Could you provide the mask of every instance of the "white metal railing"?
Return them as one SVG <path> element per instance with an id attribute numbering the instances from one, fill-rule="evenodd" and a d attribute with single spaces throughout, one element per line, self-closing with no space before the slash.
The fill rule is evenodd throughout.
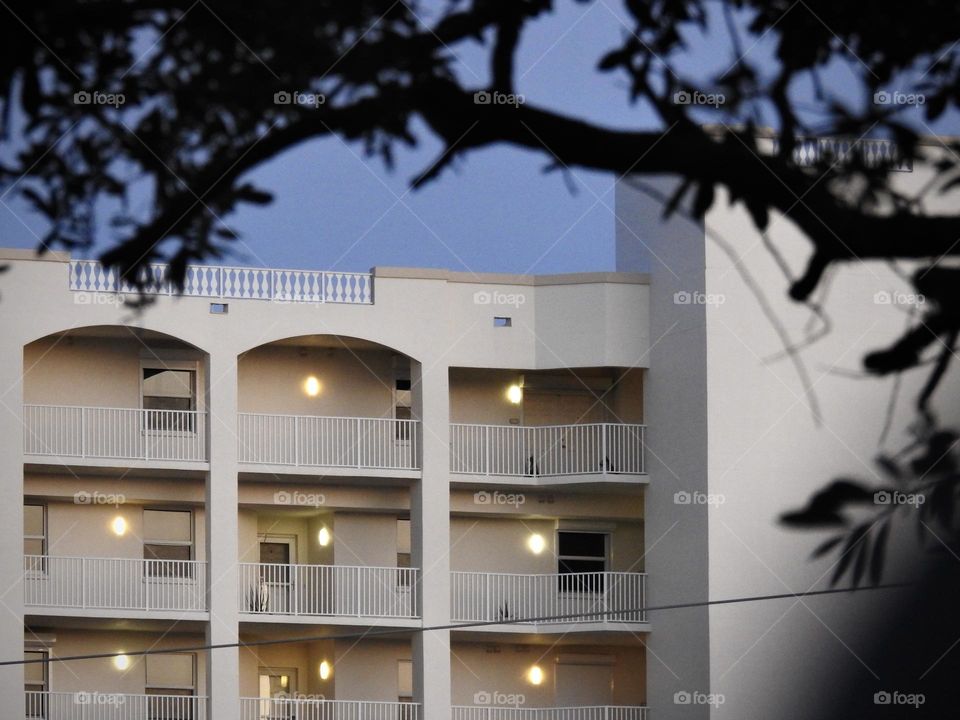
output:
<path id="1" fill-rule="evenodd" d="M 206 413 L 197 411 L 161 410 L 125 408 L 39 405 L 24 405 L 25 440 L 24 453 L 28 455 L 86 458 L 188 461 L 203 461 L 207 459 L 206 438 Z"/>
<path id="2" fill-rule="evenodd" d="M 420 704 L 409 702 L 393 702 L 334 700 L 290 697 L 286 698 L 277 697 L 273 698 L 240 698 L 240 720 L 418 720 L 420 716 Z"/>
<path id="3" fill-rule="evenodd" d="M 204 720 L 207 716 L 207 698 L 202 696 L 127 694 L 90 691 L 70 692 L 26 691 L 26 720 Z M 14 713 L 13 708 L 8 708 L 8 712 Z"/>
<path id="4" fill-rule="evenodd" d="M 391 418 L 332 417 L 314 416 L 240 413 L 238 418 L 239 460 L 246 463 L 320 467 L 344 467 L 374 469 L 419 469 L 417 446 L 417 421 Z"/>
<path id="5" fill-rule="evenodd" d="M 646 573 L 608 572 L 556 574 L 512 574 L 451 571 L 451 613 L 453 622 L 501 622 L 505 623 L 546 624 L 586 622 L 644 622 Z M 524 620 L 528 618 L 543 618 L 561 616 L 551 620 Z"/>
<path id="6" fill-rule="evenodd" d="M 624 706 L 610 705 L 567 707 L 537 707 L 486 705 L 478 706 L 452 706 L 451 720 L 646 720 L 649 709 L 645 706 Z"/>
<path id="7" fill-rule="evenodd" d="M 186 270 L 182 295 L 189 296 L 228 299 L 250 299 L 297 303 L 373 304 L 373 276 L 369 273 L 191 265 Z M 137 289 L 131 284 L 121 280 L 116 269 L 103 267 L 98 261 L 71 260 L 69 264 L 69 289 L 83 292 L 136 293 Z M 139 275 L 144 282 L 144 292 L 149 294 L 176 295 L 178 290 L 167 279 L 168 265 L 152 264 Z"/>
<path id="8" fill-rule="evenodd" d="M 25 559 L 24 604 L 29 607 L 51 607 L 85 609 L 128 610 L 206 611 L 206 561 L 156 560 L 125 558 L 60 557 L 54 556 L 26 555 Z"/>
<path id="9" fill-rule="evenodd" d="M 239 568 L 239 605 L 242 612 L 265 614 L 316 616 L 346 616 L 392 618 L 417 618 L 417 569 L 411 568 L 289 564 L 240 563 Z"/>
<path id="10" fill-rule="evenodd" d="M 644 451 L 645 426 L 637 424 L 591 423 L 566 425 L 534 426 L 451 424 L 450 449 L 452 473 L 523 477 L 592 474 L 645 474 Z"/>

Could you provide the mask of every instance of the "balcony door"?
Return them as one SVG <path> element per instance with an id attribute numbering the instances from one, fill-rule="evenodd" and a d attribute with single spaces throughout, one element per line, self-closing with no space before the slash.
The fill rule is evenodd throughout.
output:
<path id="1" fill-rule="evenodd" d="M 535 431 L 527 430 L 525 437 L 527 446 L 523 451 L 523 461 L 526 475 L 546 475 L 569 474 L 577 472 L 593 472 L 600 468 L 603 461 L 599 428 L 569 428 L 564 426 L 606 422 L 607 418 L 605 406 L 590 392 L 585 387 L 580 391 L 572 390 L 561 393 L 524 388 L 523 412 L 523 425 L 535 427 L 546 426 L 562 426 Z"/>
<path id="2" fill-rule="evenodd" d="M 295 602 L 296 596 L 294 564 L 296 563 L 296 536 L 266 536 L 261 539 L 259 544 L 260 584 L 256 601 L 260 612 L 290 613 L 296 611 Z"/>
<path id="3" fill-rule="evenodd" d="M 574 707 L 608 705 L 612 704 L 613 678 L 613 659 L 604 656 L 563 659 L 562 655 L 556 667 L 555 680 L 555 707 Z"/>
<path id="4" fill-rule="evenodd" d="M 297 668 L 272 668 L 260 667 L 259 672 L 259 720 L 292 720 L 296 715 L 296 702 L 291 702 L 291 698 L 297 698 Z"/>
<path id="5" fill-rule="evenodd" d="M 24 650 L 24 660 L 31 661 L 24 666 L 26 705 L 25 717 L 29 720 L 48 718 L 46 693 L 49 689 L 48 666 L 47 662 L 39 662 L 47 659 L 48 650 Z"/>

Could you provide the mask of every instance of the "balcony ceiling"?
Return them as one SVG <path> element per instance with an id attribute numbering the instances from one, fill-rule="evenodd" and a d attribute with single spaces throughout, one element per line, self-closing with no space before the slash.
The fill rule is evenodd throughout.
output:
<path id="1" fill-rule="evenodd" d="M 377 343 L 363 339 L 332 335 L 306 335 L 279 340 L 269 344 L 273 346 L 330 348 L 360 350 L 389 350 L 389 348 Z"/>

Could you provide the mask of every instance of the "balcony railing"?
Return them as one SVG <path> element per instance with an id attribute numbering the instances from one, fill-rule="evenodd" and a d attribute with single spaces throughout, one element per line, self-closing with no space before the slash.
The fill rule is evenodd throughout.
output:
<path id="1" fill-rule="evenodd" d="M 202 696 L 127 694 L 88 691 L 70 692 L 26 691 L 26 720 L 204 720 L 207 716 L 207 698 Z M 12 714 L 14 709 L 8 708 Z"/>
<path id="2" fill-rule="evenodd" d="M 189 296 L 228 299 L 245 299 L 266 300 L 283 303 L 324 303 L 373 304 L 373 276 L 367 273 L 189 265 L 186 270 L 182 295 Z M 96 261 L 74 260 L 69 263 L 69 286 L 72 291 L 136 294 L 137 290 L 132 284 L 122 281 L 115 269 L 105 268 Z M 167 279 L 168 265 L 152 264 L 140 276 L 144 284 L 143 292 L 154 295 L 175 295 L 178 291 Z"/>
<path id="3" fill-rule="evenodd" d="M 239 600 L 241 612 L 271 615 L 314 616 L 340 616 L 390 618 L 417 618 L 417 569 L 412 568 L 287 564 L 241 563 L 239 567 Z"/>
<path id="4" fill-rule="evenodd" d="M 451 720 L 646 720 L 649 710 L 644 706 L 622 706 L 612 705 L 565 707 L 523 707 L 485 705 L 481 706 L 452 706 Z"/>
<path id="5" fill-rule="evenodd" d="M 458 622 L 518 623 L 540 625 L 563 623 L 608 622 L 632 623 L 645 622 L 645 573 L 609 572 L 554 574 L 508 574 L 473 572 L 451 572 L 452 620 Z M 545 620 L 532 620 L 532 618 L 556 618 Z"/>
<path id="6" fill-rule="evenodd" d="M 24 453 L 28 455 L 81 458 L 183 461 L 205 461 L 207 457 L 206 442 L 206 413 L 195 411 L 161 410 L 125 408 L 37 405 L 24 405 L 25 441 Z"/>
<path id="7" fill-rule="evenodd" d="M 87 610 L 196 611 L 206 611 L 206 561 L 155 560 L 115 558 L 66 557 L 27 555 L 25 559 L 24 604 L 28 607 L 67 608 Z"/>
<path id="8" fill-rule="evenodd" d="M 451 472 L 492 476 L 531 477 L 548 477 L 595 474 L 605 475 L 644 474 L 644 425 L 630 424 L 594 423 L 550 426 L 532 426 L 451 424 Z"/>
<path id="9" fill-rule="evenodd" d="M 388 702 L 287 698 L 240 698 L 240 720 L 420 720 L 420 704 L 408 702 Z"/>
<path id="10" fill-rule="evenodd" d="M 243 463 L 318 467 L 394 470 L 414 470 L 419 468 L 416 421 L 388 418 L 333 417 L 240 413 L 239 418 L 239 460 Z"/>

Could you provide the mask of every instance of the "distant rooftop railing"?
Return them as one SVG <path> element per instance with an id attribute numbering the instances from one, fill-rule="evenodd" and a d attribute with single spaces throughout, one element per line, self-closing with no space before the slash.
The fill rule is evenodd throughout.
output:
<path id="1" fill-rule="evenodd" d="M 178 295 L 226 299 L 243 299 L 264 300 L 286 303 L 318 303 L 373 304 L 373 279 L 371 273 L 360 273 L 219 266 L 191 265 L 187 267 L 181 291 L 168 278 L 168 266 L 164 264 L 150 264 L 140 275 L 143 285 L 139 291 L 151 295 Z M 84 292 L 138 294 L 138 287 L 122 279 L 116 269 L 105 267 L 96 261 L 82 260 L 71 260 L 69 264 L 69 290 Z"/>
<path id="2" fill-rule="evenodd" d="M 832 138 L 798 138 L 792 152 L 792 159 L 795 164 L 802 167 L 808 167 L 824 162 L 836 163 L 842 165 L 849 163 L 858 156 L 866 167 L 878 167 L 885 164 L 891 164 L 893 171 L 912 172 L 913 168 L 912 159 L 904 157 L 897 143 L 888 140 L 878 139 Z M 774 140 L 774 152 L 779 152 L 779 141 Z"/>

